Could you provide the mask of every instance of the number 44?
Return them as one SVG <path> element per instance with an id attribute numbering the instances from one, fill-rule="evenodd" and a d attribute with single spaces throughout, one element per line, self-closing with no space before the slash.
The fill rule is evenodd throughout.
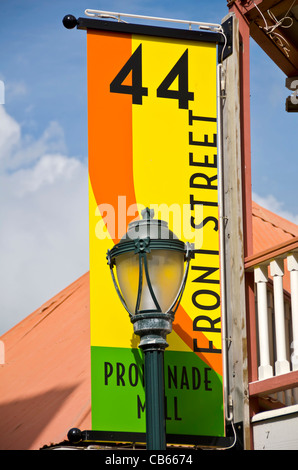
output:
<path id="1" fill-rule="evenodd" d="M 128 94 L 132 95 L 132 103 L 142 105 L 142 96 L 148 96 L 148 88 L 142 86 L 142 43 L 139 46 L 125 64 L 110 84 L 110 93 L 117 93 Z M 188 48 L 185 51 L 164 79 L 157 89 L 157 97 L 161 98 L 176 99 L 178 100 L 179 109 L 188 109 L 188 102 L 194 100 L 194 93 L 188 90 Z M 177 76 L 178 78 L 178 90 L 173 90 L 169 89 Z M 123 85 L 124 81 L 131 72 L 131 85 Z"/>

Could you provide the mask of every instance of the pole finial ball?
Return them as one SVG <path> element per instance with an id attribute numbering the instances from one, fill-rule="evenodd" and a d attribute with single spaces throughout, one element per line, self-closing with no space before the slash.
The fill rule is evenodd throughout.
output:
<path id="1" fill-rule="evenodd" d="M 71 428 L 68 432 L 67 436 L 70 442 L 73 443 L 79 443 L 82 439 L 82 433 L 80 429 L 76 428 Z"/>
<path id="2" fill-rule="evenodd" d="M 70 14 L 69 14 L 65 16 L 62 21 L 65 28 L 69 29 L 73 29 L 77 24 L 78 23 L 76 17 Z"/>

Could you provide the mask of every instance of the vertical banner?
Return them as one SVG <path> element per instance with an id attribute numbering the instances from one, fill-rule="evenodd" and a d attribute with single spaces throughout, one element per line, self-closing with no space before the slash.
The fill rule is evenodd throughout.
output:
<path id="1" fill-rule="evenodd" d="M 172 333 L 166 338 L 170 346 L 165 352 L 166 429 L 168 443 L 196 443 L 198 436 L 224 436 L 223 385 L 220 288 L 217 152 L 217 85 L 216 80 L 217 52 L 216 43 L 169 37 L 87 29 L 88 88 L 89 192 L 90 232 L 90 269 L 92 429 L 102 432 L 103 439 L 145 442 L 145 399 L 143 377 L 143 357 L 127 313 L 121 304 L 114 288 L 106 261 L 106 254 L 125 234 L 129 222 L 138 218 L 143 207 L 154 208 L 155 217 L 168 221 L 169 227 L 182 241 L 195 243 L 195 256 L 192 262 L 184 295 L 175 317 Z"/>

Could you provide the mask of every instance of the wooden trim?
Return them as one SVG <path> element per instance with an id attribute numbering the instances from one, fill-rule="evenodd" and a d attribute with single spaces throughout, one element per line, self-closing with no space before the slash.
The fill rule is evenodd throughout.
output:
<path id="1" fill-rule="evenodd" d="M 230 73 L 226 77 L 227 84 L 225 105 L 226 119 L 224 119 L 224 125 L 227 129 L 224 140 L 224 148 L 225 162 L 224 173 L 228 179 L 225 185 L 225 209 L 227 209 L 228 221 L 226 228 L 226 258 L 230 274 L 227 273 L 229 288 L 228 296 L 229 302 L 229 332 L 233 339 L 233 348 L 229 355 L 230 369 L 234 374 L 230 381 L 233 385 L 234 417 L 237 423 L 237 416 L 244 424 L 244 448 L 249 449 L 252 443 L 250 432 L 250 416 L 249 403 L 247 398 L 250 369 L 247 359 L 250 355 L 247 350 L 249 346 L 249 328 L 244 327 L 251 324 L 245 313 L 249 311 L 254 316 L 254 301 L 253 282 L 248 282 L 247 278 L 243 279 L 243 257 L 253 255 L 251 172 L 251 140 L 250 117 L 250 45 L 249 24 L 239 9 L 238 3 L 229 4 L 230 12 L 236 16 L 239 25 L 237 35 L 238 50 L 233 51 L 233 58 L 234 64 L 229 63 L 226 70 Z M 240 291 L 232 289 L 236 285 L 240 286 Z M 234 238 L 242 234 L 242 238 L 238 240 Z M 237 162 L 238 168 L 231 168 Z M 238 273 L 238 281 L 235 279 Z"/>
<path id="2" fill-rule="evenodd" d="M 245 262 L 244 264 L 245 270 L 250 270 L 254 267 L 261 264 L 269 264 L 270 260 L 275 258 L 282 257 L 287 253 L 298 250 L 298 237 L 295 237 L 282 243 L 274 246 L 268 249 L 245 258 Z"/>
<path id="3" fill-rule="evenodd" d="M 249 383 L 249 393 L 250 397 L 261 397 L 294 388 L 298 387 L 298 371 L 295 371 L 288 373 L 277 376 L 267 379 L 259 381 Z"/>
<path id="4" fill-rule="evenodd" d="M 250 3 L 246 2 L 245 4 L 240 0 L 236 0 L 233 2 L 228 2 L 229 9 L 234 11 L 238 10 L 240 14 L 250 26 L 250 35 L 278 67 L 289 77 L 297 75 L 297 68 L 298 50 L 296 44 L 292 42 L 290 37 L 288 37 L 286 30 L 278 30 L 290 45 L 289 57 L 287 57 L 283 50 L 273 41 L 265 31 L 258 26 L 258 24 L 263 24 L 263 20 L 259 12 L 260 9 L 266 18 L 268 25 L 274 24 L 266 13 L 269 8 L 277 16 L 286 12 L 291 5 L 292 0 L 256 0 Z"/>
<path id="5" fill-rule="evenodd" d="M 287 57 L 283 51 L 269 36 L 265 31 L 260 28 L 255 22 L 250 22 L 250 35 L 256 42 L 279 68 L 288 76 L 292 76 L 296 75 L 297 69 L 296 63 L 297 57 L 297 50 L 294 44 L 291 44 L 290 38 L 286 37 L 286 39 L 290 44 L 290 57 Z"/>
<path id="6" fill-rule="evenodd" d="M 255 6 L 255 3 L 264 14 L 268 9 L 273 10 L 275 15 L 281 14 L 287 11 L 291 4 L 293 0 L 253 0 L 255 1 L 242 7 L 244 13 L 247 17 L 250 22 L 257 16 L 259 16 L 259 12 Z"/>

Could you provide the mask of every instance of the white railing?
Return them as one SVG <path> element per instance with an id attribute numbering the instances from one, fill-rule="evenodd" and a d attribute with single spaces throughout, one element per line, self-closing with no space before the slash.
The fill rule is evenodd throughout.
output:
<path id="1" fill-rule="evenodd" d="M 298 403 L 298 389 L 296 388 L 297 374 L 290 374 L 298 370 L 298 236 L 280 245 L 246 259 L 245 263 L 246 271 L 254 271 L 256 311 L 256 331 L 249 334 L 255 335 L 258 361 L 257 373 L 258 381 L 263 381 L 262 392 L 257 393 L 258 388 L 255 382 L 253 389 L 256 396 L 265 396 L 264 384 L 268 382 L 268 395 L 284 405 L 292 405 Z M 277 395 L 270 392 L 278 390 Z M 269 380 L 276 377 L 275 381 Z M 277 380 L 282 376 L 282 380 Z"/>

